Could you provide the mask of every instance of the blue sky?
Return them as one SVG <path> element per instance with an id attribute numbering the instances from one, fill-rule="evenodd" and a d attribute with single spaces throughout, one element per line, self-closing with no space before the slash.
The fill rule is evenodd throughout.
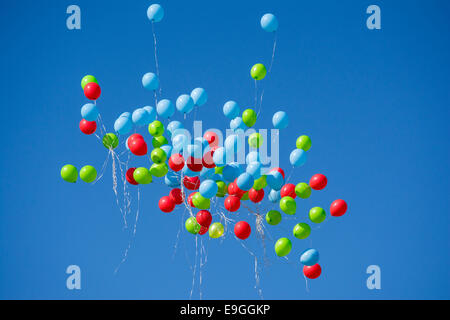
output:
<path id="1" fill-rule="evenodd" d="M 298 135 L 309 134 L 313 142 L 306 165 L 294 171 L 291 182 L 307 181 L 315 172 L 327 174 L 328 187 L 304 201 L 297 200 L 297 217 L 270 229 L 273 238 L 289 235 L 295 222 L 305 220 L 310 206 L 328 207 L 332 200 L 343 197 L 350 207 L 343 218 L 332 219 L 314 230 L 309 240 L 296 240 L 288 262 L 275 256 L 272 241 L 267 241 L 270 264 L 261 271 L 261 288 L 266 299 L 449 299 L 449 270 L 449 102 L 449 4 L 445 1 L 230 1 L 224 2 L 198 1 L 191 2 L 159 1 L 165 9 L 165 19 L 156 25 L 163 96 L 173 100 L 199 86 L 206 88 L 210 100 L 197 113 L 207 127 L 225 128 L 228 122 L 221 112 L 224 101 L 234 99 L 242 106 L 252 106 L 255 87 L 248 70 L 255 62 L 270 63 L 273 37 L 258 26 L 261 15 L 272 11 L 279 19 L 278 45 L 272 73 L 260 83 L 265 89 L 263 109 L 256 125 L 270 129 L 273 112 L 284 109 L 290 116 L 290 126 L 281 132 L 281 166 L 289 172 L 289 153 Z M 127 261 L 114 273 L 131 236 L 124 228 L 112 189 L 111 166 L 102 181 L 94 185 L 65 183 L 59 176 L 60 167 L 69 162 L 80 168 L 87 163 L 100 168 L 108 152 L 95 138 L 79 133 L 80 109 L 86 101 L 79 84 L 85 74 L 95 74 L 103 90 L 98 105 L 109 131 L 119 113 L 153 103 L 153 96 L 140 85 L 142 74 L 155 70 L 151 26 L 145 15 L 150 1 L 79 1 L 72 3 L 61 1 L 1 2 L 2 51 L 0 88 L 2 95 L 2 135 L 0 223 L 0 299 L 188 299 L 193 278 L 191 268 L 195 258 L 195 237 L 181 230 L 176 253 L 174 248 L 183 218 L 182 208 L 166 215 L 157 209 L 158 199 L 170 191 L 161 180 L 140 188 L 140 219 Z M 208 299 L 258 299 L 254 284 L 253 259 L 232 235 L 220 242 L 204 236 L 202 240 L 208 253 L 206 265 L 202 269 L 202 297 Z M 311 246 L 320 251 L 323 275 L 306 286 L 298 259 L 300 252 Z M 366 8 L 373 3 L 381 6 L 382 30 L 371 31 L 366 28 Z M 74 3 L 81 7 L 82 30 L 71 31 L 66 28 L 66 7 Z M 82 290 L 66 290 L 66 266 L 78 264 L 82 272 Z M 381 290 L 367 290 L 365 269 L 372 264 L 381 266 Z M 246 245 L 259 254 L 263 253 L 253 232 Z M 201 293 L 196 282 L 192 297 L 198 299 Z M 132 166 L 147 164 L 141 159 L 133 159 Z"/>

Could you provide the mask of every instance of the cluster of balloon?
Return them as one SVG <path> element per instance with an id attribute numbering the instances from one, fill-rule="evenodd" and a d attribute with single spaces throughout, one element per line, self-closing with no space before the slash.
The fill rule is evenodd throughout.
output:
<path id="1" fill-rule="evenodd" d="M 97 173 L 96 169 L 92 166 L 91 165 L 87 165 L 82 167 L 79 173 L 76 167 L 70 164 L 67 164 L 62 167 L 60 172 L 61 176 L 62 179 L 67 182 L 74 183 L 77 181 L 78 175 L 79 175 L 81 180 L 87 183 L 91 183 L 95 181 L 97 177 Z"/>

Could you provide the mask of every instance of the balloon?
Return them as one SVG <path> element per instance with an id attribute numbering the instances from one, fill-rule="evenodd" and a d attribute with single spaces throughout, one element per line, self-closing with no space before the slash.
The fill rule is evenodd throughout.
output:
<path id="1" fill-rule="evenodd" d="M 312 266 L 304 266 L 303 268 L 303 272 L 306 277 L 310 279 L 315 279 L 319 277 L 321 273 L 321 268 L 319 264 L 316 264 Z"/>
<path id="2" fill-rule="evenodd" d="M 91 75 L 87 75 L 83 77 L 81 81 L 81 86 L 84 91 L 84 87 L 85 89 L 86 84 L 91 83 L 98 83 L 96 78 L 93 76 Z M 88 120 L 87 118 L 88 121 L 92 121 L 92 120 Z M 94 120 L 96 119 L 92 119 Z"/>
<path id="3" fill-rule="evenodd" d="M 161 164 L 153 163 L 150 169 L 150 173 L 154 176 L 158 177 L 162 177 L 165 176 L 168 172 L 168 167 L 166 163 L 159 163 Z"/>
<path id="4" fill-rule="evenodd" d="M 309 225 L 305 223 L 299 223 L 295 225 L 293 229 L 293 234 L 296 238 L 301 239 L 305 239 L 310 235 L 311 231 L 311 229 Z"/>
<path id="5" fill-rule="evenodd" d="M 245 173 L 240 174 L 236 182 L 238 186 L 241 190 L 247 191 L 251 189 L 253 187 L 254 181 L 253 176 L 248 173 L 244 172 Z"/>
<path id="6" fill-rule="evenodd" d="M 131 120 L 132 114 L 129 112 L 123 112 L 119 117 L 119 118 L 122 117 L 130 118 Z"/>
<path id="7" fill-rule="evenodd" d="M 164 9 L 158 4 L 153 4 L 149 6 L 147 10 L 147 16 L 150 21 L 155 22 L 159 22 L 163 19 L 164 15 Z"/>
<path id="8" fill-rule="evenodd" d="M 196 234 L 200 232 L 201 226 L 194 217 L 189 217 L 186 221 L 185 223 L 185 227 L 187 231 L 193 234 Z"/>
<path id="9" fill-rule="evenodd" d="M 195 173 L 201 172 L 201 171 L 203 168 L 202 161 L 201 159 L 197 159 L 193 157 L 188 157 L 187 162 L 187 167 L 183 168 L 186 169 L 188 169 Z M 198 174 L 194 174 L 192 175 L 196 175 Z"/>
<path id="10" fill-rule="evenodd" d="M 161 163 L 165 162 L 165 161 L 167 157 L 166 153 L 161 149 L 159 148 L 155 148 L 151 153 L 151 160 L 155 163 Z"/>
<path id="11" fill-rule="evenodd" d="M 217 134 L 218 133 L 216 133 L 212 131 L 206 131 L 203 137 L 208 143 L 210 147 L 217 146 L 218 146 L 219 142 L 219 138 Z"/>
<path id="12" fill-rule="evenodd" d="M 154 108 L 150 106 L 145 106 L 141 109 L 144 109 L 147 113 L 146 122 L 143 124 L 147 125 L 152 122 L 156 120 L 157 113 L 156 112 Z"/>
<path id="13" fill-rule="evenodd" d="M 201 106 L 205 104 L 207 101 L 207 95 L 206 91 L 202 88 L 195 88 L 191 93 L 190 95 L 193 100 L 195 105 L 197 106 Z"/>
<path id="14" fill-rule="evenodd" d="M 88 104 L 83 105 L 81 109 L 81 114 L 82 118 L 88 121 L 95 121 L 97 118 L 99 113 L 97 108 L 95 104 L 91 103 L 86 103 Z"/>
<path id="15" fill-rule="evenodd" d="M 152 182 L 152 176 L 150 172 L 147 168 L 143 167 L 138 167 L 140 168 L 136 168 L 133 173 L 133 177 L 136 182 L 140 184 L 148 184 Z"/>
<path id="16" fill-rule="evenodd" d="M 245 191 L 240 189 L 237 184 L 236 182 L 231 182 L 228 186 L 228 194 L 231 195 L 235 196 L 241 199 L 242 197 L 245 193 Z"/>
<path id="17" fill-rule="evenodd" d="M 299 149 L 303 149 L 301 150 L 308 151 L 311 147 L 311 141 L 310 137 L 306 136 L 307 135 L 303 135 L 299 137 L 298 138 L 296 141 L 296 147 Z"/>
<path id="18" fill-rule="evenodd" d="M 157 76 L 153 73 L 150 72 L 145 74 L 144 75 L 142 78 L 142 84 L 145 89 L 152 91 L 156 90 L 159 86 L 159 80 Z"/>
<path id="19" fill-rule="evenodd" d="M 292 244 L 290 240 L 287 238 L 281 238 L 277 240 L 275 244 L 275 251 L 277 255 L 281 257 L 285 256 L 289 254 L 292 248 Z"/>
<path id="20" fill-rule="evenodd" d="M 300 258 L 300 262 L 305 265 L 308 266 L 312 266 L 318 263 L 319 259 L 319 252 L 315 249 L 307 249 L 301 254 Z"/>
<path id="21" fill-rule="evenodd" d="M 260 162 L 260 156 L 258 152 L 256 151 L 251 151 L 247 154 L 246 159 L 246 163 L 249 164 L 253 162 Z"/>
<path id="22" fill-rule="evenodd" d="M 173 135 L 174 131 L 178 129 L 183 129 L 183 124 L 181 122 L 174 120 L 175 121 L 171 121 L 167 126 L 167 131 L 171 134 L 169 135 Z"/>
<path id="23" fill-rule="evenodd" d="M 240 221 L 236 223 L 234 228 L 234 232 L 237 238 L 244 240 L 248 238 L 250 236 L 251 232 L 251 228 L 249 224 L 245 221 Z"/>
<path id="24" fill-rule="evenodd" d="M 185 94 L 183 94 L 178 97 L 176 101 L 176 106 L 177 110 L 185 114 L 191 112 L 194 107 L 194 100 L 189 95 Z"/>
<path id="25" fill-rule="evenodd" d="M 221 180 L 215 182 L 218 186 L 218 191 L 216 195 L 218 197 L 224 197 L 227 193 L 228 187 L 224 181 L 219 181 Z"/>
<path id="26" fill-rule="evenodd" d="M 186 135 L 177 133 L 176 132 L 175 136 L 172 136 L 172 144 L 175 150 L 177 150 L 181 153 L 188 144 L 188 138 Z"/>
<path id="27" fill-rule="evenodd" d="M 344 200 L 340 199 L 334 201 L 333 202 L 330 207 L 330 212 L 331 216 L 337 217 L 341 216 L 345 214 L 347 210 L 347 204 Z"/>
<path id="28" fill-rule="evenodd" d="M 274 203 L 278 202 L 281 198 L 280 191 L 277 191 L 272 189 L 269 194 L 268 197 L 269 201 L 272 201 L 270 202 Z"/>
<path id="29" fill-rule="evenodd" d="M 227 164 L 224 168 L 222 172 L 223 177 L 225 180 L 226 181 L 230 182 L 235 180 L 241 173 L 242 171 L 240 166 L 238 163 L 232 162 L 234 163 Z M 214 157 L 217 152 L 217 149 L 214 155 Z"/>
<path id="30" fill-rule="evenodd" d="M 114 123 L 114 130 L 120 134 L 125 135 L 129 133 L 132 129 L 133 123 L 131 119 L 126 117 L 120 116 Z"/>
<path id="31" fill-rule="evenodd" d="M 78 176 L 78 172 L 75 166 L 68 164 L 63 166 L 60 173 L 63 180 L 67 181 L 65 182 L 75 183 L 77 180 Z"/>
<path id="32" fill-rule="evenodd" d="M 173 104 L 170 100 L 166 99 L 162 99 L 164 100 L 160 100 L 157 105 L 156 108 L 158 115 L 159 115 L 164 118 L 168 118 L 172 117 L 175 111 L 175 108 Z"/>
<path id="33" fill-rule="evenodd" d="M 266 180 L 269 187 L 274 190 L 278 191 L 282 188 L 284 181 L 283 177 L 281 173 L 277 171 L 270 171 L 266 176 Z"/>
<path id="34" fill-rule="evenodd" d="M 159 136 L 157 137 L 153 137 L 152 140 L 152 144 L 154 148 L 159 148 L 163 146 L 168 144 L 168 140 L 163 136 Z"/>
<path id="35" fill-rule="evenodd" d="M 200 192 L 196 192 L 192 198 L 192 201 L 196 208 L 201 209 L 209 209 L 210 207 L 210 199 L 203 197 Z"/>
<path id="36" fill-rule="evenodd" d="M 278 168 L 273 168 L 269 171 L 272 172 L 276 171 L 278 172 L 282 175 L 283 179 L 285 179 L 285 175 L 284 171 L 280 168 L 276 167 Z"/>
<path id="37" fill-rule="evenodd" d="M 84 88 L 84 93 L 87 98 L 91 100 L 96 100 L 100 97 L 101 91 L 101 89 L 99 85 L 95 82 L 89 82 L 91 83 L 87 83 Z"/>
<path id="38" fill-rule="evenodd" d="M 203 225 L 200 229 L 199 233 L 197 234 L 201 235 L 205 234 L 209 229 L 209 227 L 203 227 Z"/>
<path id="39" fill-rule="evenodd" d="M 326 213 L 324 209 L 319 207 L 315 207 L 311 209 L 310 208 L 309 216 L 310 220 L 315 223 L 320 223 L 324 221 L 326 217 Z"/>
<path id="40" fill-rule="evenodd" d="M 159 203 L 158 204 L 161 211 L 168 213 L 173 211 L 175 207 L 175 203 L 171 197 L 167 196 L 163 196 L 159 201 Z"/>
<path id="41" fill-rule="evenodd" d="M 240 201 L 239 197 L 231 195 L 225 199 L 224 204 L 225 207 L 228 211 L 233 212 L 237 211 L 240 207 Z"/>
<path id="42" fill-rule="evenodd" d="M 94 182 L 97 177 L 97 173 L 96 169 L 93 166 L 89 165 L 85 165 L 80 171 L 80 177 L 84 182 L 89 183 Z"/>
<path id="43" fill-rule="evenodd" d="M 196 220 L 201 226 L 205 227 L 209 227 L 212 221 L 212 217 L 210 212 L 206 210 L 202 210 L 198 212 L 196 216 Z"/>
<path id="44" fill-rule="evenodd" d="M 119 142 L 118 138 L 117 137 L 114 133 L 108 133 L 103 137 L 102 142 L 105 147 L 109 149 L 113 149 L 117 147 Z"/>
<path id="45" fill-rule="evenodd" d="M 224 228 L 222 224 L 219 222 L 217 222 L 210 225 L 209 230 L 209 234 L 211 238 L 218 238 L 222 236 L 224 232 Z"/>
<path id="46" fill-rule="evenodd" d="M 182 171 L 183 175 L 191 177 L 194 177 L 199 176 L 200 172 L 191 170 L 189 167 L 190 166 L 185 166 Z"/>
<path id="47" fill-rule="evenodd" d="M 286 196 L 286 197 L 281 198 L 280 203 L 280 209 L 287 214 L 292 215 L 294 215 L 296 212 L 296 203 L 294 199 L 290 197 Z"/>
<path id="48" fill-rule="evenodd" d="M 172 188 L 175 188 L 181 186 L 180 177 L 176 172 L 172 171 L 168 171 L 164 178 L 164 181 L 166 185 Z"/>
<path id="49" fill-rule="evenodd" d="M 216 195 L 216 194 L 218 191 L 218 187 L 215 181 L 213 180 L 209 180 L 209 179 L 202 182 L 201 183 L 199 189 L 200 194 L 204 197 L 209 199 Z"/>
<path id="50" fill-rule="evenodd" d="M 217 165 L 214 169 L 216 174 L 222 174 L 223 172 L 224 167 L 217 167 Z"/>
<path id="51" fill-rule="evenodd" d="M 295 149 L 291 152 L 290 157 L 290 163 L 295 167 L 299 167 L 305 164 L 306 160 L 307 160 L 307 156 L 306 152 L 300 149 Z"/>
<path id="52" fill-rule="evenodd" d="M 182 155 L 180 154 L 172 154 L 169 159 L 168 164 L 169 162 L 169 166 L 172 170 L 177 172 L 183 169 L 185 161 Z"/>
<path id="53" fill-rule="evenodd" d="M 309 184 L 312 189 L 317 190 L 321 190 L 325 188 L 327 184 L 327 179 L 325 175 L 321 174 L 315 174 L 310 180 Z"/>
<path id="54" fill-rule="evenodd" d="M 295 185 L 291 184 L 285 184 L 280 191 L 280 196 L 282 197 L 286 197 L 286 196 L 290 197 L 294 199 L 296 198 L 295 187 Z"/>
<path id="55" fill-rule="evenodd" d="M 248 164 L 246 168 L 246 172 L 250 174 L 255 179 L 259 179 L 261 176 L 261 172 L 262 164 L 258 162 L 253 162 L 249 164 Z"/>
<path id="56" fill-rule="evenodd" d="M 266 13 L 268 14 L 264 14 L 261 19 L 260 22 L 262 29 L 266 31 L 267 32 L 274 32 L 277 30 L 278 26 L 278 21 L 276 17 L 272 14 L 270 13 Z"/>
<path id="57" fill-rule="evenodd" d="M 88 121 L 84 119 L 82 119 L 79 124 L 80 131 L 87 135 L 89 135 L 95 132 L 97 127 L 96 122 L 94 121 Z"/>
<path id="58" fill-rule="evenodd" d="M 266 177 L 267 176 L 263 175 L 262 176 L 254 181 L 253 189 L 258 190 L 260 190 L 266 187 L 267 186 Z"/>
<path id="59" fill-rule="evenodd" d="M 231 134 L 233 135 L 230 135 L 226 138 L 224 143 L 225 149 L 227 153 L 234 154 L 238 152 L 242 147 L 243 143 L 241 138 L 237 135 L 235 134 Z"/>
<path id="60" fill-rule="evenodd" d="M 252 78 L 256 80 L 261 80 L 265 78 L 267 72 L 266 68 L 263 64 L 259 63 L 257 63 L 251 68 L 251 72 L 250 73 Z"/>
<path id="61" fill-rule="evenodd" d="M 213 179 L 214 174 L 214 170 L 207 168 L 203 168 L 200 172 L 199 176 L 202 180 L 206 179 L 210 179 L 214 181 L 215 182 Z"/>
<path id="62" fill-rule="evenodd" d="M 235 101 L 229 101 L 225 103 L 223 107 L 223 112 L 225 116 L 231 119 L 234 119 L 239 116 L 240 112 L 240 109 L 238 105 Z"/>
<path id="63" fill-rule="evenodd" d="M 278 225 L 281 221 L 282 217 L 280 212 L 275 210 L 270 210 L 266 215 L 266 222 L 271 225 Z"/>
<path id="64" fill-rule="evenodd" d="M 142 140 L 144 139 L 142 135 L 140 134 L 135 133 L 135 134 L 130 135 L 127 140 L 130 142 L 136 139 L 142 139 Z"/>
<path id="65" fill-rule="evenodd" d="M 307 183 L 303 183 L 303 182 L 296 185 L 295 190 L 296 195 L 303 199 L 306 199 L 310 197 L 311 193 L 311 188 Z"/>
<path id="66" fill-rule="evenodd" d="M 134 138 L 136 139 L 131 140 L 128 141 L 128 145 L 129 149 L 134 155 L 139 156 L 143 156 L 147 154 L 147 146 L 146 142 L 142 139 Z"/>
<path id="67" fill-rule="evenodd" d="M 242 119 L 245 125 L 250 128 L 251 127 L 255 124 L 257 119 L 257 115 L 255 111 L 252 109 L 246 109 L 243 113 L 242 115 Z"/>
<path id="68" fill-rule="evenodd" d="M 262 146 L 263 142 L 263 138 L 261 134 L 259 133 L 254 133 L 250 135 L 248 139 L 248 144 L 249 142 L 250 147 L 254 148 L 258 148 Z"/>
<path id="69" fill-rule="evenodd" d="M 217 148 L 219 149 L 216 149 L 213 155 L 213 161 L 215 164 L 215 165 L 219 167 L 225 165 L 226 161 L 226 157 L 225 148 L 221 147 Z"/>
<path id="70" fill-rule="evenodd" d="M 152 122 L 151 122 L 148 127 L 148 130 L 151 135 L 155 137 L 160 136 L 164 133 L 164 127 L 161 121 L 156 120 Z"/>
<path id="71" fill-rule="evenodd" d="M 234 130 L 232 131 L 237 131 L 239 129 L 245 130 L 246 128 L 246 126 L 241 117 L 235 117 L 234 119 L 230 121 L 230 129 Z"/>
<path id="72" fill-rule="evenodd" d="M 257 203 L 261 202 L 263 199 L 265 194 L 263 189 L 259 190 L 256 190 L 253 188 L 249 190 L 248 193 L 249 198 L 252 202 Z"/>
<path id="73" fill-rule="evenodd" d="M 196 190 L 199 188 L 200 184 L 200 179 L 197 177 L 192 177 L 184 176 L 183 179 L 183 183 L 186 188 L 190 190 Z"/>
<path id="74" fill-rule="evenodd" d="M 214 151 L 207 151 L 203 156 L 202 161 L 202 165 L 206 168 L 211 169 L 209 168 L 213 168 L 216 166 L 213 160 L 213 157 Z"/>
<path id="75" fill-rule="evenodd" d="M 129 168 L 126 173 L 126 178 L 127 182 L 133 185 L 138 185 L 138 181 L 137 183 L 135 179 L 134 180 L 133 174 L 136 168 L 132 167 L 134 168 Z"/>
<path id="76" fill-rule="evenodd" d="M 148 114 L 146 110 L 142 108 L 137 108 L 139 109 L 134 110 L 132 114 L 132 120 L 135 125 L 142 126 L 149 122 L 147 122 Z"/>
<path id="77" fill-rule="evenodd" d="M 272 120 L 273 126 L 277 129 L 283 129 L 287 127 L 288 126 L 289 120 L 287 113 L 283 111 L 277 111 L 273 116 Z"/>

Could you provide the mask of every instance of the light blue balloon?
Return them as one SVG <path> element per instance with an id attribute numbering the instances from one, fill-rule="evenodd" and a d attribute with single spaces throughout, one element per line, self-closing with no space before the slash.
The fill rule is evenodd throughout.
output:
<path id="1" fill-rule="evenodd" d="M 252 151 L 248 153 L 246 157 L 246 163 L 249 164 L 253 162 L 260 162 L 260 154 L 256 151 Z"/>
<path id="2" fill-rule="evenodd" d="M 86 103 L 88 104 L 83 105 L 81 109 L 81 114 L 82 118 L 88 121 L 95 121 L 97 118 L 99 113 L 97 108 L 95 104 L 90 103 Z"/>
<path id="3" fill-rule="evenodd" d="M 217 182 L 218 181 L 224 181 L 223 176 L 220 174 L 214 174 L 211 179 Z"/>
<path id="4" fill-rule="evenodd" d="M 226 163 L 226 155 L 225 148 L 221 147 L 220 147 L 216 149 L 213 155 L 213 161 L 216 166 L 224 166 Z"/>
<path id="5" fill-rule="evenodd" d="M 164 145 L 160 147 L 166 154 L 167 158 L 169 158 L 171 156 L 173 147 L 170 145 Z"/>
<path id="6" fill-rule="evenodd" d="M 300 262 L 305 265 L 308 266 L 312 266 L 318 263 L 319 259 L 319 252 L 315 249 L 307 249 L 301 254 L 300 258 Z"/>
<path id="7" fill-rule="evenodd" d="M 189 168 L 186 164 L 182 169 L 183 175 L 190 177 L 194 177 L 199 176 L 200 172 L 195 172 L 190 169 Z"/>
<path id="8" fill-rule="evenodd" d="M 235 131 L 239 129 L 245 130 L 246 128 L 246 126 L 241 117 L 237 117 L 230 121 L 230 129 L 234 130 Z"/>
<path id="9" fill-rule="evenodd" d="M 269 187 L 274 190 L 279 191 L 282 187 L 284 183 L 284 181 L 283 177 L 281 173 L 277 171 L 272 171 L 266 174 L 266 181 Z"/>
<path id="10" fill-rule="evenodd" d="M 172 188 L 180 186 L 181 183 L 180 182 L 181 179 L 179 174 L 171 170 L 169 170 L 165 176 L 165 184 Z"/>
<path id="11" fill-rule="evenodd" d="M 212 179 L 215 173 L 215 172 L 214 168 L 209 168 L 203 167 L 203 169 L 201 170 L 199 175 L 202 180 L 207 179 Z"/>
<path id="12" fill-rule="evenodd" d="M 134 124 L 138 126 L 142 126 L 149 123 L 147 121 L 149 116 L 147 111 L 146 110 L 142 108 L 137 108 L 139 109 L 134 110 L 132 114 L 132 120 Z"/>
<path id="13" fill-rule="evenodd" d="M 204 105 L 207 101 L 207 95 L 206 91 L 202 88 L 195 88 L 191 93 L 190 95 L 192 98 L 196 106 L 200 106 Z"/>
<path id="14" fill-rule="evenodd" d="M 254 182 L 254 180 L 253 176 L 246 172 L 244 172 L 238 176 L 237 181 L 236 180 L 237 185 L 241 190 L 246 191 L 250 190 L 253 186 Z"/>
<path id="15" fill-rule="evenodd" d="M 268 197 L 269 201 L 271 201 L 273 203 L 277 203 L 281 198 L 280 191 L 274 190 L 272 189 L 269 193 Z"/>
<path id="16" fill-rule="evenodd" d="M 159 85 L 159 80 L 156 74 L 150 72 L 145 74 L 144 75 L 142 78 L 142 85 L 148 90 L 153 91 L 158 89 Z"/>
<path id="17" fill-rule="evenodd" d="M 238 152 L 242 148 L 243 142 L 241 138 L 238 135 L 234 134 L 229 136 L 225 139 L 224 145 L 227 153 L 234 154 Z"/>
<path id="18" fill-rule="evenodd" d="M 246 168 L 246 172 L 250 174 L 254 179 L 258 179 L 262 176 L 261 175 L 262 164 L 259 162 L 254 161 L 256 162 L 250 162 L 252 163 L 248 164 Z"/>
<path id="19" fill-rule="evenodd" d="M 132 114 L 129 112 L 125 112 L 123 113 L 118 117 L 123 117 L 130 118 L 131 121 Z"/>
<path id="20" fill-rule="evenodd" d="M 183 113 L 187 113 L 191 112 L 194 107 L 194 100 L 189 95 L 185 94 L 183 94 L 178 97 L 176 101 L 176 106 L 177 110 Z"/>
<path id="21" fill-rule="evenodd" d="M 270 13 L 266 13 L 268 14 L 264 14 L 261 19 L 260 22 L 262 29 L 268 32 L 273 32 L 277 30 L 278 26 L 278 21 L 276 17 L 272 14 Z"/>
<path id="22" fill-rule="evenodd" d="M 172 137 L 172 142 L 173 148 L 179 151 L 182 151 L 188 144 L 189 143 L 188 138 L 186 135 L 182 134 L 178 134 Z"/>
<path id="23" fill-rule="evenodd" d="M 167 128 L 168 136 L 170 137 L 172 136 L 174 131 L 177 129 L 182 129 L 184 128 L 183 124 L 179 121 L 173 120 L 175 121 L 172 121 L 168 124 L 166 130 Z"/>
<path id="24" fill-rule="evenodd" d="M 154 108 L 150 106 L 146 106 L 142 108 L 147 112 L 148 116 L 147 115 L 146 123 L 144 124 L 148 124 L 156 120 L 156 112 Z"/>
<path id="25" fill-rule="evenodd" d="M 209 180 L 205 180 L 200 184 L 199 191 L 202 196 L 209 199 L 216 195 L 218 191 L 218 187 L 216 182 L 214 180 L 208 179 Z"/>
<path id="26" fill-rule="evenodd" d="M 225 103 L 223 107 L 223 112 L 225 116 L 231 119 L 234 119 L 239 116 L 240 112 L 240 109 L 238 105 L 235 101 L 229 101 Z"/>
<path id="27" fill-rule="evenodd" d="M 232 182 L 242 173 L 242 169 L 241 167 L 238 163 L 234 162 L 231 163 L 226 165 L 225 166 L 222 172 L 222 175 L 226 182 Z"/>
<path id="28" fill-rule="evenodd" d="M 286 112 L 282 111 L 277 111 L 273 116 L 272 120 L 273 126 L 277 129 L 283 129 L 287 127 L 289 122 L 288 116 Z"/>
<path id="29" fill-rule="evenodd" d="M 299 167 L 305 164 L 307 159 L 307 154 L 304 150 L 300 149 L 295 149 L 291 152 L 290 157 L 290 163 L 295 167 Z"/>
<path id="30" fill-rule="evenodd" d="M 159 22 L 163 19 L 164 15 L 164 11 L 160 4 L 153 4 L 149 6 L 147 12 L 147 16 L 150 21 Z"/>
<path id="31" fill-rule="evenodd" d="M 129 150 L 128 141 L 130 137 L 129 136 L 126 140 L 125 145 L 127 150 Z"/>
<path id="32" fill-rule="evenodd" d="M 168 118 L 172 117 L 175 111 L 175 108 L 173 104 L 170 100 L 166 99 L 162 99 L 164 100 L 159 101 L 156 108 L 157 110 L 158 115 L 159 115 L 164 118 Z"/>
<path id="33" fill-rule="evenodd" d="M 114 130 L 120 134 L 124 135 L 129 133 L 132 129 L 133 124 L 132 123 L 131 119 L 126 117 L 120 117 L 115 121 L 114 126 Z M 128 149 L 128 144 L 126 144 L 126 145 Z"/>

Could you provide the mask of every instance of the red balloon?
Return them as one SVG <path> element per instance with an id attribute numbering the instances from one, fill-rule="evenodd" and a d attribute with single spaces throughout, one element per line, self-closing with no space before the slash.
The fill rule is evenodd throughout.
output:
<path id="1" fill-rule="evenodd" d="M 306 277 L 310 279 L 314 279 L 318 278 L 321 274 L 321 268 L 319 264 L 316 264 L 312 266 L 304 266 L 303 268 L 303 272 Z"/>
<path id="2" fill-rule="evenodd" d="M 193 157 L 189 157 L 187 161 L 187 165 L 190 170 L 194 172 L 200 172 L 202 169 L 203 168 L 202 159 L 197 159 Z"/>
<path id="3" fill-rule="evenodd" d="M 334 201 L 333 202 L 330 207 L 330 212 L 331 216 L 339 217 L 345 214 L 347 210 L 347 204 L 344 200 L 340 199 Z"/>
<path id="4" fill-rule="evenodd" d="M 177 205 L 182 204 L 184 200 L 184 193 L 179 188 L 175 188 L 170 191 L 169 196 Z"/>
<path id="5" fill-rule="evenodd" d="M 240 200 L 245 193 L 245 191 L 240 189 L 237 185 L 236 180 L 235 181 L 229 184 L 228 187 L 228 194 L 230 195 L 237 196 Z"/>
<path id="6" fill-rule="evenodd" d="M 218 146 L 219 140 L 218 135 L 214 132 L 210 131 L 206 131 L 208 132 L 205 132 L 204 136 L 203 136 L 205 140 L 207 140 L 211 148 L 213 146 Z"/>
<path id="7" fill-rule="evenodd" d="M 252 188 L 248 192 L 249 198 L 252 202 L 257 203 L 262 201 L 264 197 L 265 194 L 264 189 L 256 190 Z"/>
<path id="8" fill-rule="evenodd" d="M 140 139 L 144 140 L 143 136 L 139 134 L 135 133 L 135 134 L 130 135 L 127 140 L 128 140 L 128 148 L 129 146 L 130 141 L 132 141 L 136 139 Z"/>
<path id="9" fill-rule="evenodd" d="M 160 210 L 167 213 L 173 211 L 175 207 L 175 202 L 168 196 L 163 196 L 159 201 L 159 206 Z"/>
<path id="10" fill-rule="evenodd" d="M 210 146 L 210 150 L 214 152 L 216 150 L 220 147 L 218 146 Z"/>
<path id="11" fill-rule="evenodd" d="M 196 192 L 192 193 L 189 195 L 187 200 L 189 205 L 194 208 L 195 208 L 195 205 L 193 204 L 192 197 L 193 197 L 195 193 Z"/>
<path id="12" fill-rule="evenodd" d="M 225 199 L 224 204 L 225 207 L 228 211 L 233 212 L 237 211 L 240 207 L 240 198 L 236 196 L 232 195 L 230 195 Z"/>
<path id="13" fill-rule="evenodd" d="M 126 173 L 126 179 L 128 182 L 129 183 L 133 185 L 138 185 L 138 182 L 136 182 L 133 176 L 133 174 L 136 168 L 129 168 Z"/>
<path id="14" fill-rule="evenodd" d="M 197 213 L 196 218 L 197 222 L 203 227 L 209 227 L 212 221 L 212 217 L 210 212 L 206 210 L 202 210 Z"/>
<path id="15" fill-rule="evenodd" d="M 84 88 L 84 93 L 87 98 L 91 100 L 96 100 L 100 97 L 101 91 L 100 87 L 97 83 L 93 82 L 89 83 L 87 83 Z"/>
<path id="16" fill-rule="evenodd" d="M 169 166 L 173 171 L 177 172 L 183 169 L 185 161 L 182 155 L 180 154 L 175 154 L 171 155 L 168 162 Z"/>
<path id="17" fill-rule="evenodd" d="M 136 138 L 131 141 L 128 141 L 129 148 L 132 153 L 137 156 L 143 156 L 147 154 L 147 145 L 143 138 L 141 139 Z"/>
<path id="18" fill-rule="evenodd" d="M 191 190 L 196 190 L 198 189 L 200 185 L 200 181 L 199 177 L 194 177 L 184 176 L 183 181 L 184 186 L 188 189 Z"/>
<path id="19" fill-rule="evenodd" d="M 79 127 L 81 131 L 85 134 L 89 135 L 94 133 L 96 130 L 97 126 L 95 121 L 88 121 L 84 119 L 82 119 L 79 124 Z"/>
<path id="20" fill-rule="evenodd" d="M 309 183 L 310 187 L 315 190 L 321 190 L 325 188 L 327 184 L 327 179 L 325 175 L 321 174 L 316 174 L 312 176 Z"/>
<path id="21" fill-rule="evenodd" d="M 284 179 L 285 179 L 285 175 L 284 171 L 280 168 L 276 167 L 278 168 L 273 168 L 269 171 L 271 172 L 272 171 L 276 171 L 280 172 L 283 178 Z"/>
<path id="22" fill-rule="evenodd" d="M 239 239 L 244 240 L 248 238 L 250 236 L 251 232 L 251 228 L 249 224 L 245 221 L 239 221 L 239 222 L 235 224 L 234 231 L 235 234 Z"/>
<path id="23" fill-rule="evenodd" d="M 282 197 L 288 196 L 294 199 L 296 198 L 295 187 L 295 185 L 293 184 L 285 184 L 280 191 L 280 195 L 282 199 Z"/>
<path id="24" fill-rule="evenodd" d="M 204 167 L 209 168 L 213 168 L 216 166 L 213 160 L 213 156 L 214 152 L 215 151 L 211 150 L 207 152 L 206 152 L 203 157 L 202 159 L 202 163 Z"/>
<path id="25" fill-rule="evenodd" d="M 198 233 L 198 234 L 202 235 L 206 233 L 209 229 L 209 226 L 206 227 L 202 226 L 201 227 L 201 228 L 199 232 Z"/>

